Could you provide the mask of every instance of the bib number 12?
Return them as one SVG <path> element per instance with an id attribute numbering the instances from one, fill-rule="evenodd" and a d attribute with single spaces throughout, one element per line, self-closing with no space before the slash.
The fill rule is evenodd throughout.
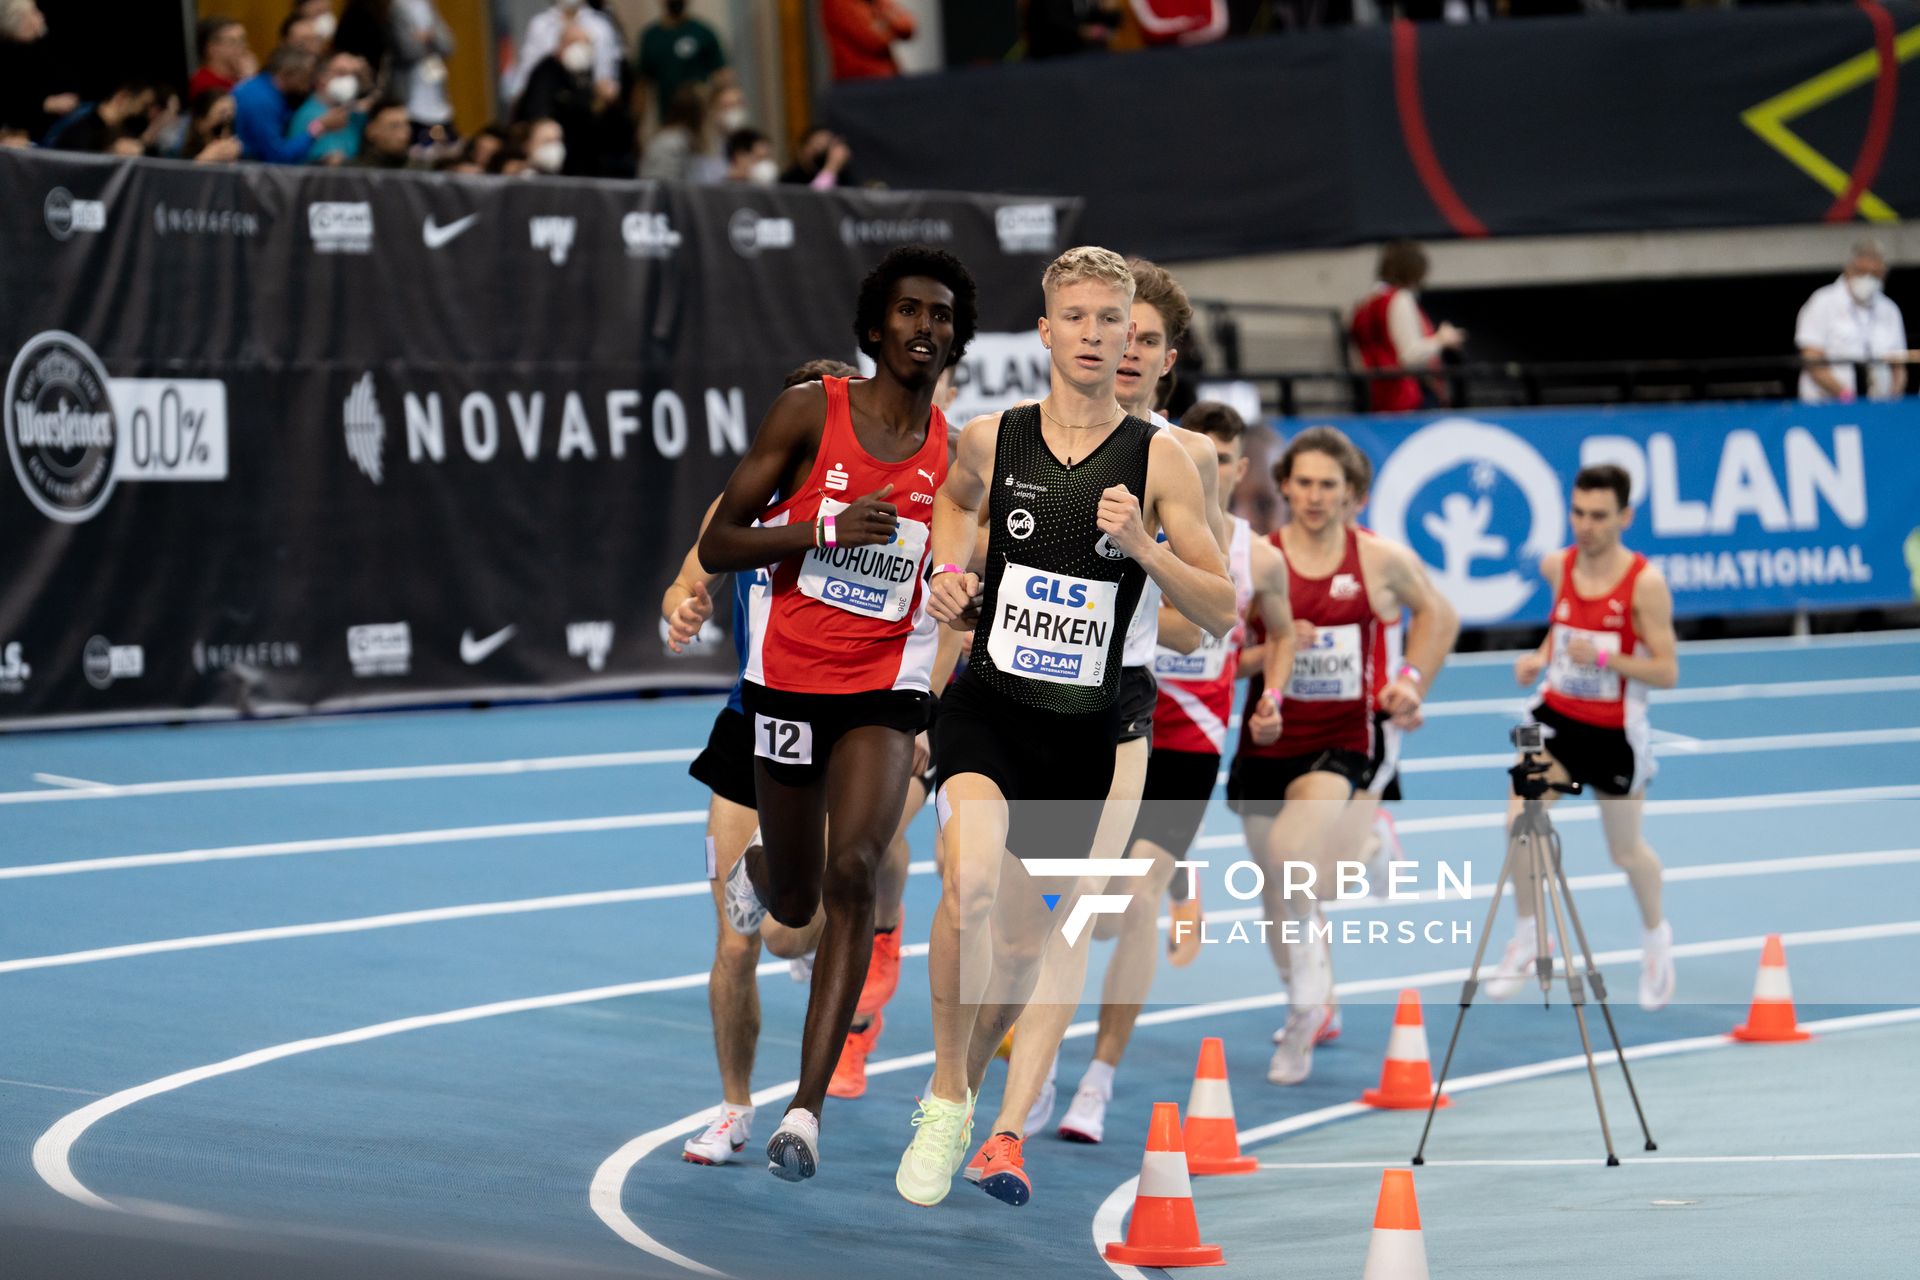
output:
<path id="1" fill-rule="evenodd" d="M 809 723 L 781 720 L 756 714 L 755 739 L 755 754 L 776 763 L 803 765 L 811 765 L 811 727 Z"/>

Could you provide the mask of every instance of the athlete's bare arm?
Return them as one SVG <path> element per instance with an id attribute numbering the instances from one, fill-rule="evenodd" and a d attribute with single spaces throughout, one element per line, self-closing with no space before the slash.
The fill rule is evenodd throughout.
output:
<path id="1" fill-rule="evenodd" d="M 1224 555 L 1231 545 L 1232 525 L 1219 498 L 1219 470 L 1215 442 L 1208 435 L 1175 426 L 1172 431 L 1195 464 L 1201 484 L 1209 526 L 1221 551 Z"/>
<path id="2" fill-rule="evenodd" d="M 1668 689 L 1675 687 L 1678 677 L 1676 638 L 1673 625 L 1671 592 L 1663 574 L 1651 564 L 1641 571 L 1636 581 L 1632 602 L 1633 625 L 1638 642 L 1634 654 L 1610 655 L 1609 667 L 1629 679 L 1639 681 L 1653 688 Z"/>
<path id="3" fill-rule="evenodd" d="M 1404 728 L 1418 724 L 1420 704 L 1457 639 L 1460 625 L 1457 610 L 1432 584 L 1422 564 L 1410 549 L 1380 538 L 1362 539 L 1363 570 L 1369 582 L 1385 587 L 1391 599 L 1375 601 L 1377 612 L 1385 604 L 1396 616 L 1401 608 L 1412 611 L 1406 638 L 1405 663 L 1420 672 L 1418 679 L 1410 674 L 1396 673 L 1380 695 L 1380 707 Z"/>
<path id="4" fill-rule="evenodd" d="M 699 559 L 697 535 L 695 545 L 685 553 L 679 572 L 666 589 L 661 606 L 661 613 L 668 626 L 667 642 L 672 652 L 680 653 L 697 635 L 714 610 L 711 594 L 724 575 L 707 571 Z M 700 532 L 703 536 L 720 502 L 717 496 L 703 515 Z"/>
<path id="5" fill-rule="evenodd" d="M 1166 601 L 1215 637 L 1224 637 L 1236 623 L 1235 592 L 1216 540 L 1202 510 L 1202 489 L 1197 469 L 1183 447 L 1168 434 L 1160 433 L 1151 438 L 1145 503 L 1121 485 L 1110 486 L 1100 497 L 1098 524 L 1115 545 L 1141 565 L 1163 591 Z M 1147 513 L 1168 538 L 1164 545 L 1148 534 L 1144 519 Z"/>
<path id="6" fill-rule="evenodd" d="M 1158 607 L 1158 620 L 1157 645 L 1182 654 L 1189 654 L 1200 648 L 1204 641 L 1205 632 L 1175 608 L 1163 602 Z"/>
<path id="7" fill-rule="evenodd" d="M 980 592 L 980 575 L 965 567 L 972 562 L 980 534 L 980 512 L 986 504 L 988 485 L 994 470 L 1000 414 L 988 414 L 975 418 L 963 429 L 944 483 L 935 495 L 929 551 L 936 571 L 931 581 L 928 608 L 937 621 L 965 630 L 973 624 L 966 617 L 976 605 Z M 942 564 L 962 566 L 959 572 L 937 572 Z"/>
<path id="8" fill-rule="evenodd" d="M 1539 645 L 1533 650 L 1522 655 L 1515 663 L 1516 682 L 1523 687 L 1530 687 L 1537 683 L 1550 658 L 1552 632 L 1551 623 Z M 1538 569 L 1549 588 L 1549 601 L 1557 595 L 1564 558 L 1564 550 L 1547 553 L 1539 562 Z"/>
<path id="9" fill-rule="evenodd" d="M 1283 555 L 1265 539 L 1258 539 L 1250 545 L 1250 567 L 1254 590 L 1251 608 L 1259 612 L 1268 637 L 1261 651 L 1263 692 L 1248 726 L 1255 744 L 1265 746 L 1278 739 L 1282 731 L 1281 704 L 1292 670 L 1296 646 L 1286 562 Z"/>
<path id="10" fill-rule="evenodd" d="M 698 550 L 701 563 L 712 571 L 750 570 L 777 562 L 815 546 L 815 529 L 809 522 L 760 529 L 753 524 L 771 505 L 776 494 L 792 496 L 807 479 L 819 447 L 827 409 L 823 384 L 810 381 L 785 390 L 775 401 L 747 453 L 735 469 L 700 540 Z M 856 499 L 836 519 L 837 545 L 858 546 L 890 542 L 895 535 L 898 511 L 887 499 L 891 486 Z"/>

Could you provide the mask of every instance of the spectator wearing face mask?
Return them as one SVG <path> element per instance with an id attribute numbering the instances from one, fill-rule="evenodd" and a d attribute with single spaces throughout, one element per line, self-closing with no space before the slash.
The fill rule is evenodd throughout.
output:
<path id="1" fill-rule="evenodd" d="M 413 131 L 408 108 L 405 103 L 391 98 L 374 105 L 368 114 L 359 154 L 353 163 L 355 167 L 365 169 L 398 170 L 413 167 Z"/>
<path id="2" fill-rule="evenodd" d="M 541 119 L 530 123 L 524 145 L 526 164 L 534 174 L 550 176 L 563 173 L 567 164 L 568 150 L 563 129 L 557 120 Z"/>
<path id="3" fill-rule="evenodd" d="M 236 117 L 235 126 L 246 158 L 267 163 L 296 164 L 305 162 L 318 136 L 345 127 L 349 114 L 346 107 L 335 105 L 310 121 L 301 133 L 289 137 L 288 128 L 297 109 L 313 91 L 318 61 L 306 50 L 284 45 L 272 52 L 264 69 L 234 89 Z"/>
<path id="4" fill-rule="evenodd" d="M 149 82 L 135 81 L 120 86 L 108 97 L 97 103 L 82 105 L 57 122 L 48 130 L 42 145 L 57 150 L 97 153 L 113 152 L 139 154 L 140 147 L 128 152 L 123 145 L 125 139 L 142 139 L 153 125 L 160 98 L 159 88 Z"/>
<path id="5" fill-rule="evenodd" d="M 506 97 L 512 101 L 523 94 L 533 69 L 560 49 L 569 26 L 577 26 L 587 34 L 592 59 L 591 70 L 596 96 L 604 102 L 617 100 L 620 89 L 621 46 L 617 30 L 605 15 L 577 0 L 556 0 L 552 6 L 534 15 L 529 21 L 520 44 L 514 68 L 508 77 Z"/>
<path id="6" fill-rule="evenodd" d="M 336 107 L 346 107 L 348 112 L 346 122 L 339 128 L 316 136 L 307 159 L 310 164 L 340 164 L 353 160 L 358 155 L 367 118 L 368 97 L 371 87 L 371 72 L 359 57 L 337 51 L 323 63 L 314 91 L 294 114 L 288 130 L 290 136 L 304 136 L 311 122 Z"/>
<path id="7" fill-rule="evenodd" d="M 259 68 L 249 46 L 245 26 L 231 18 L 216 16 L 201 20 L 197 30 L 199 65 L 188 82 L 188 101 L 196 101 L 209 90 L 230 91 L 241 81 L 256 73 Z"/>
<path id="8" fill-rule="evenodd" d="M 724 49 L 714 29 L 689 14 L 689 0 L 665 0 L 662 17 L 642 30 L 637 46 L 636 65 L 641 82 L 652 87 L 657 113 L 663 118 L 673 96 L 683 84 L 706 84 L 727 65 Z M 744 119 L 730 126 L 723 121 L 722 129 L 744 127 Z M 714 104 L 718 116 L 720 104 Z"/>
<path id="9" fill-rule="evenodd" d="M 1866 396 L 1876 400 L 1898 399 L 1906 393 L 1907 372 L 1904 363 L 1889 364 L 1884 357 L 1904 354 L 1908 345 L 1901 308 L 1883 293 L 1888 264 L 1884 250 L 1875 241 L 1863 240 L 1854 245 L 1845 269 L 1835 281 L 1815 291 L 1799 311 L 1794 340 L 1804 360 L 1860 362 L 1809 365 L 1799 378 L 1800 401 L 1815 404 L 1853 401 L 1860 393 L 1858 364 L 1866 365 Z"/>
<path id="10" fill-rule="evenodd" d="M 827 190 L 839 185 L 857 185 L 847 172 L 851 159 L 851 149 L 843 139 L 826 128 L 816 127 L 808 132 L 796 152 L 794 162 L 781 176 L 782 183 L 808 185 L 817 190 Z"/>
<path id="11" fill-rule="evenodd" d="M 330 37 L 322 37 L 318 23 L 296 10 L 283 19 L 278 34 L 279 45 L 288 45 L 308 51 L 321 60 L 332 50 Z"/>
<path id="12" fill-rule="evenodd" d="M 436 142 L 447 135 L 453 120 L 453 110 L 447 93 L 448 61 L 455 48 L 454 34 L 432 0 L 391 0 L 388 33 L 390 59 L 388 67 L 390 95 L 406 104 L 418 141 L 430 135 Z"/>
<path id="13" fill-rule="evenodd" d="M 49 55 L 44 39 L 49 29 L 45 18 L 33 0 L 0 0 L 0 125 L 26 131 L 30 138 L 39 139 L 55 121 L 75 111 L 82 104 L 78 93 L 68 91 L 68 76 Z"/>
<path id="14" fill-rule="evenodd" d="M 769 137 L 758 129 L 742 128 L 727 135 L 724 146 L 726 164 L 725 181 L 764 186 L 772 186 L 778 181 L 779 171 Z"/>
<path id="15" fill-rule="evenodd" d="M 610 168 L 606 153 L 627 151 L 629 129 L 623 112 L 617 112 L 597 93 L 593 78 L 593 45 L 585 27 L 574 22 L 565 30 L 560 47 L 531 70 L 525 90 L 513 107 L 513 119 L 526 122 L 550 120 L 561 125 L 567 150 L 566 174 L 584 176 L 616 176 L 622 172 L 617 161 Z M 630 155 L 625 159 L 624 174 L 631 175 L 633 163 Z"/>

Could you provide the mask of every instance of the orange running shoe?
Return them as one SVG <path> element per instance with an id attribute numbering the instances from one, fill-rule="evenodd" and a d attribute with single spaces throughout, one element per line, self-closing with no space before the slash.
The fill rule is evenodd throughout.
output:
<path id="1" fill-rule="evenodd" d="M 895 994 L 899 980 L 901 927 L 897 926 L 888 932 L 874 934 L 868 972 L 856 1006 L 856 1017 L 876 1017 Z"/>
<path id="2" fill-rule="evenodd" d="M 868 1027 L 859 1031 L 851 1031 L 847 1036 L 827 1089 L 828 1096 L 845 1099 L 863 1097 L 867 1087 L 866 1062 L 878 1039 L 884 1024 L 884 1018 L 876 1014 Z"/>
<path id="3" fill-rule="evenodd" d="M 990 1137 L 966 1169 L 965 1176 L 994 1198 L 1016 1207 L 1026 1204 L 1031 1196 L 1031 1183 L 1024 1169 L 1021 1137 L 1003 1131 Z"/>

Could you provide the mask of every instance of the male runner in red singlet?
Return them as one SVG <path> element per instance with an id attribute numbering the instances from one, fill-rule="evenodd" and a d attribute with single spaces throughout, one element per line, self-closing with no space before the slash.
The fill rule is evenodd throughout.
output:
<path id="1" fill-rule="evenodd" d="M 1545 727 L 1551 781 L 1580 781 L 1594 792 L 1611 860 L 1626 873 L 1645 926 L 1639 1004 L 1650 1012 L 1666 1006 L 1676 986 L 1671 925 L 1662 914 L 1662 866 L 1642 835 L 1644 792 L 1656 769 L 1646 708 L 1647 690 L 1676 686 L 1678 668 L 1670 589 L 1660 571 L 1621 543 L 1633 513 L 1628 475 L 1616 465 L 1584 467 L 1575 477 L 1570 509 L 1575 544 L 1542 557 L 1539 570 L 1553 591 L 1552 621 L 1542 645 L 1516 662 L 1516 679 L 1527 687 L 1546 676 L 1531 716 Z M 1516 932 L 1484 990 L 1498 1000 L 1516 993 L 1535 969 L 1537 946 L 1535 918 L 1529 912 L 1516 918 Z M 1534 876 L 1514 879 L 1515 901 L 1525 913 L 1534 901 Z M 1519 797 L 1509 797 L 1509 819 L 1521 809 Z"/>
<path id="2" fill-rule="evenodd" d="M 943 251 L 912 245 L 892 251 L 862 283 L 854 327 L 861 349 L 876 362 L 872 380 L 827 379 L 783 392 L 730 480 L 700 545 L 700 561 L 715 571 L 772 565 L 772 597 L 767 624 L 751 650 L 742 693 L 753 723 L 757 798 L 765 845 L 751 845 L 728 880 L 729 910 L 743 933 L 766 911 L 791 929 L 807 925 L 824 895 L 826 919 L 816 957 L 795 1100 L 768 1145 L 769 1171 L 789 1182 L 813 1177 L 819 1161 L 819 1111 L 855 1012 L 871 954 L 875 870 L 888 848 L 910 781 L 915 736 L 926 726 L 934 635 L 918 625 L 925 602 L 923 577 L 935 494 L 947 474 L 947 426 L 932 402 L 939 372 L 961 356 L 978 323 L 974 284 L 963 263 Z"/>
<path id="3" fill-rule="evenodd" d="M 1355 794 L 1368 788 L 1378 767 L 1375 706 L 1403 725 L 1416 723 L 1423 695 L 1458 635 L 1458 615 L 1433 587 L 1413 551 L 1394 542 L 1355 532 L 1348 522 L 1363 470 L 1359 452 L 1345 435 L 1332 427 L 1311 427 L 1295 436 L 1273 470 L 1291 512 L 1289 523 L 1269 537 L 1286 555 L 1297 646 L 1293 671 L 1284 689 L 1250 689 L 1241 743 L 1229 777 L 1229 801 L 1246 822 L 1249 848 L 1265 862 L 1269 945 L 1290 989 L 1290 1011 L 1268 1071 L 1269 1082 L 1292 1085 L 1308 1077 L 1314 1044 L 1332 1015 L 1332 970 L 1326 939 L 1312 936 L 1316 900 L 1335 891 L 1337 861 L 1353 852 L 1337 843 L 1341 819 Z M 1376 694 L 1374 669 L 1386 660 L 1383 624 L 1398 620 L 1403 609 L 1411 611 L 1406 660 Z M 1283 728 L 1279 740 L 1266 747 L 1253 740 L 1248 727 L 1267 701 L 1282 697 Z M 1314 876 L 1312 893 L 1285 892 L 1287 863 L 1311 866 Z"/>

